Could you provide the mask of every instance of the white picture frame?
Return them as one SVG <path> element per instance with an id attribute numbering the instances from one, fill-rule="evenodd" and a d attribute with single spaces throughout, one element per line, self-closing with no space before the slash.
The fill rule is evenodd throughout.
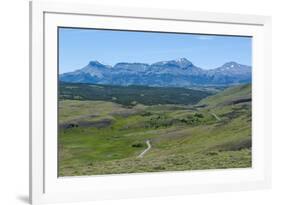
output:
<path id="1" fill-rule="evenodd" d="M 221 13 L 193 12 L 181 10 L 173 10 L 108 7 L 88 4 L 35 1 L 30 3 L 30 135 L 30 203 L 39 204 L 55 202 L 67 202 L 135 197 L 158 196 L 225 191 L 236 191 L 254 189 L 267 188 L 271 187 L 271 55 L 271 18 L 264 16 L 229 14 Z M 253 122 L 252 126 L 253 136 L 253 167 L 246 169 L 237 169 L 194 171 L 153 173 L 74 177 L 57 177 L 57 118 L 56 114 L 57 106 L 57 29 L 60 26 L 118 29 L 135 30 L 162 31 L 236 35 L 248 35 L 253 36 Z"/>

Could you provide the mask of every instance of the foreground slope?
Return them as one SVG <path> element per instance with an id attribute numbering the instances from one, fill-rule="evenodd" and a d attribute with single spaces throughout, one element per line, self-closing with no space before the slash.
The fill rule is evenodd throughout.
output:
<path id="1" fill-rule="evenodd" d="M 149 105 L 137 104 L 133 106 L 125 106 L 114 102 L 100 101 L 62 100 L 59 102 L 60 110 L 59 115 L 60 119 L 59 142 L 59 175 L 64 176 L 144 172 L 173 171 L 251 167 L 251 85 L 241 85 L 226 89 L 217 94 L 203 99 L 196 105 L 168 105 Z M 148 140 L 151 147 L 142 158 L 138 157 L 147 147 Z"/>

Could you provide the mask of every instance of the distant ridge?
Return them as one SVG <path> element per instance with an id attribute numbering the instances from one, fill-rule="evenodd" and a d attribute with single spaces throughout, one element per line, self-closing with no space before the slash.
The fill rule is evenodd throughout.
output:
<path id="1" fill-rule="evenodd" d="M 200 85 L 204 86 L 215 85 L 220 86 L 250 83 L 252 79 L 251 75 L 252 71 L 251 66 L 244 65 L 234 62 L 228 62 L 217 68 L 209 70 L 205 70 L 196 66 L 190 61 L 185 58 L 180 58 L 176 60 L 162 61 L 151 64 L 139 63 L 138 62 L 132 63 L 122 62 L 118 63 L 113 66 L 105 65 L 97 61 L 91 61 L 84 67 L 75 71 L 61 74 L 59 76 L 59 80 L 64 82 L 79 83 L 93 83 L 98 84 L 121 85 L 125 86 L 130 85 L 140 85 L 168 87 L 170 86 L 175 87 L 184 87 L 194 85 Z"/>

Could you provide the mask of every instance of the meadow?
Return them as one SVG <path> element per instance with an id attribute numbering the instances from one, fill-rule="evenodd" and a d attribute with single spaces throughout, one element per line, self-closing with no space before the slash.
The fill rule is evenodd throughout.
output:
<path id="1" fill-rule="evenodd" d="M 251 167 L 252 160 L 251 155 L 251 122 L 252 118 L 251 107 L 251 84 L 231 86 L 227 88 L 217 87 L 187 88 L 132 86 L 110 86 L 105 85 L 61 83 L 59 95 L 59 134 L 58 138 L 59 148 L 59 176 L 71 176 L 150 172 L 195 170 Z"/>

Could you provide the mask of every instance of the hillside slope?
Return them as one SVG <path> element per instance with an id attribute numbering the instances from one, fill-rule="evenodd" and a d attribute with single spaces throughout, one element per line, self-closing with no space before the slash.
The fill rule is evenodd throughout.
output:
<path id="1" fill-rule="evenodd" d="M 215 106 L 216 105 L 231 103 L 239 103 L 239 99 L 241 101 L 245 100 L 246 101 L 251 101 L 251 84 L 245 84 L 243 85 L 234 86 L 229 88 L 228 88 L 221 92 L 216 94 L 216 95 L 209 96 L 201 100 L 198 104 L 201 105 Z"/>
<path id="2" fill-rule="evenodd" d="M 139 104 L 131 106 L 124 106 L 114 102 L 102 101 L 60 100 L 59 105 L 59 175 L 64 176 L 91 175 L 149 172 L 195 170 L 251 167 L 252 162 L 251 155 L 251 100 L 242 100 L 250 97 L 251 85 L 232 87 L 204 99 L 198 105 L 162 104 L 147 105 Z M 151 147 L 142 158 L 138 157 L 147 147 L 146 141 L 150 141 Z"/>

